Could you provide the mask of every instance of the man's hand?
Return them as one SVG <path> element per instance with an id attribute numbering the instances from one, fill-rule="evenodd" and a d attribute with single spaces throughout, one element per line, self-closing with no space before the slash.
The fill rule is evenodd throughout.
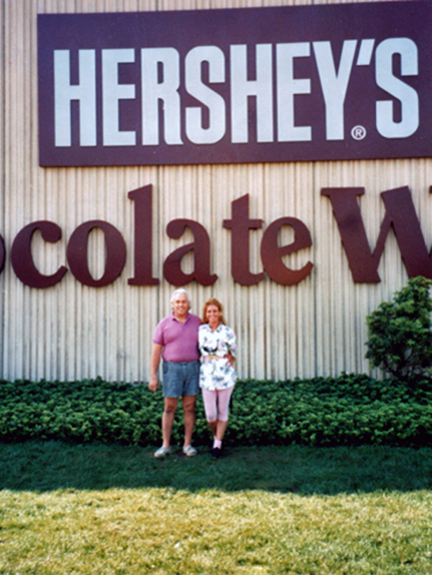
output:
<path id="1" fill-rule="evenodd" d="M 157 376 L 151 376 L 149 380 L 149 384 L 148 385 L 150 390 L 155 393 L 157 389 L 159 386 L 159 382 Z"/>
<path id="2" fill-rule="evenodd" d="M 235 358 L 230 354 L 232 353 L 229 353 L 224 356 L 227 360 L 227 362 L 229 366 L 233 366 L 234 364 Z"/>

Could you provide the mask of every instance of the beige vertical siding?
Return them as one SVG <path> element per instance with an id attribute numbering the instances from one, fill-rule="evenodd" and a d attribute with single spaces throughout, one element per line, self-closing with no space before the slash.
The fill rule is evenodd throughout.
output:
<path id="1" fill-rule="evenodd" d="M 173 288 L 162 277 L 163 260 L 177 247 L 191 240 L 187 235 L 180 240 L 170 240 L 164 231 L 168 222 L 179 217 L 199 221 L 210 234 L 212 250 L 212 270 L 219 278 L 214 287 L 188 286 L 197 314 L 206 298 L 214 294 L 225 304 L 227 319 L 237 332 L 239 343 L 238 371 L 242 377 L 279 379 L 365 371 L 366 315 L 408 279 L 394 237 L 390 234 L 379 269 L 383 281 L 376 285 L 361 285 L 353 283 L 329 200 L 320 195 L 321 187 L 364 186 L 367 193 L 359 200 L 370 244 L 374 248 L 384 213 L 380 191 L 409 184 L 428 247 L 432 245 L 432 199 L 428 191 L 432 181 L 432 160 L 365 161 L 204 166 L 101 168 L 39 168 L 38 163 L 36 13 L 172 10 L 271 6 L 308 3 L 264 0 L 0 0 L 2 90 L 0 94 L 0 122 L 2 150 L 0 168 L 2 186 L 0 223 L 9 256 L 1 278 L 1 378 L 72 379 L 101 376 L 109 380 L 146 381 L 153 331 L 157 321 L 169 312 L 169 299 Z M 126 269 L 117 281 L 104 289 L 84 287 L 68 272 L 60 284 L 47 290 L 30 289 L 19 282 L 10 265 L 10 247 L 17 233 L 29 222 L 45 219 L 58 223 L 63 231 L 63 240 L 52 246 L 35 237 L 33 255 L 42 273 L 52 273 L 62 264 L 66 265 L 66 244 L 76 226 L 91 219 L 105 219 L 118 228 L 125 239 L 128 248 Z M 286 260 L 299 269 L 311 260 L 314 265 L 311 275 L 297 286 L 283 287 L 266 279 L 256 286 L 242 287 L 232 281 L 230 265 L 230 232 L 222 227 L 223 219 L 231 219 L 231 202 L 245 194 L 250 195 L 250 217 L 264 219 L 264 229 L 251 232 L 251 271 L 263 271 L 258 249 L 265 227 L 276 219 L 287 215 L 301 219 L 311 231 L 313 246 Z M 133 276 L 133 204 L 127 197 L 127 192 L 151 183 L 154 187 L 153 204 L 153 274 L 160 279 L 159 287 L 132 287 L 126 281 Z M 94 232 L 90 241 L 90 267 L 98 278 L 103 273 L 104 249 L 101 236 Z M 183 263 L 191 270 L 191 259 Z"/>
<path id="2" fill-rule="evenodd" d="M 5 227 L 5 195 L 4 191 L 5 165 L 5 152 L 6 147 L 5 128 L 5 93 L 4 89 L 0 89 L 0 177 L 1 186 L 0 199 L 0 224 L 2 232 Z M 5 84 L 5 40 L 4 36 L 5 18 L 5 7 L 3 1 L 0 5 L 0 80 L 2 88 Z M 4 332 L 3 330 L 5 310 L 5 299 L 4 295 L 5 289 L 4 273 L 0 275 L 0 316 L 2 319 L 0 326 L 0 357 L 3 358 L 4 352 Z"/>

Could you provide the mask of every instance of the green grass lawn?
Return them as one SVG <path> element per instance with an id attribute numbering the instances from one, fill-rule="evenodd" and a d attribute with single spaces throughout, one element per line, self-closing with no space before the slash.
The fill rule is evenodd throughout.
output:
<path id="1" fill-rule="evenodd" d="M 164 461 L 154 460 L 151 448 L 98 445 L 69 445 L 56 442 L 29 442 L 20 444 L 0 444 L 0 574 L 223 574 L 357 575 L 432 574 L 432 450 L 384 447 L 314 448 L 295 446 L 227 449 L 225 457 L 215 462 L 205 450 L 194 458 L 186 459 L 179 450 Z"/>

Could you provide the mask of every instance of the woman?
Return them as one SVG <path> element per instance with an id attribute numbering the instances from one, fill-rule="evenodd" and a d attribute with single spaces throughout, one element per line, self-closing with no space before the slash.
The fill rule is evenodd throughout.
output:
<path id="1" fill-rule="evenodd" d="M 233 365 L 237 349 L 235 332 L 226 325 L 222 315 L 223 309 L 222 304 L 215 298 L 211 298 L 204 304 L 202 320 L 202 324 L 199 328 L 199 349 L 201 354 L 200 385 L 202 391 L 206 417 L 214 438 L 213 445 L 211 452 L 214 457 L 219 458 L 221 451 L 223 437 L 227 428 L 229 404 L 230 399 L 237 377 Z"/>

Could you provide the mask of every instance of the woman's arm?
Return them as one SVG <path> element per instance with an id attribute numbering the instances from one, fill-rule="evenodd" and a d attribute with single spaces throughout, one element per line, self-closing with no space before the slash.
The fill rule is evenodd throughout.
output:
<path id="1" fill-rule="evenodd" d="M 233 366 L 235 359 L 237 351 L 237 345 L 235 333 L 232 329 L 227 326 L 226 329 L 226 344 L 228 348 L 228 352 L 225 356 L 230 366 Z"/>

